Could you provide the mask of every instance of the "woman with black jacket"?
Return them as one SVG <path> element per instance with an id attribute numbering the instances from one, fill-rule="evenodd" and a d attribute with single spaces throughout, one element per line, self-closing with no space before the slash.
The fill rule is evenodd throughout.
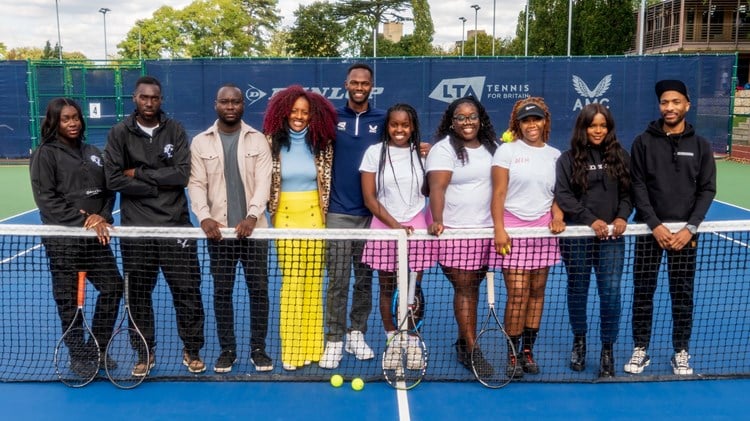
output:
<path id="1" fill-rule="evenodd" d="M 620 285 L 624 264 L 625 242 L 622 236 L 627 226 L 627 220 L 632 210 L 630 194 L 629 157 L 616 138 L 614 121 L 609 110 L 597 103 L 584 106 L 577 119 L 571 140 L 571 148 L 560 156 L 557 162 L 555 196 L 557 202 L 564 214 L 565 224 L 590 226 L 594 233 L 593 237 L 564 238 L 560 240 L 561 253 L 568 276 L 567 297 L 570 322 L 574 336 L 570 365 L 573 371 L 585 370 L 588 291 L 592 267 L 596 276 L 598 291 L 600 297 L 601 337 L 602 346 L 600 362 L 599 377 L 614 377 L 613 345 L 617 338 L 621 305 Z M 608 225 L 614 226 L 611 234 Z"/>
<path id="2" fill-rule="evenodd" d="M 41 143 L 30 159 L 30 173 L 33 193 L 43 224 L 82 227 L 96 232 L 96 237 L 43 237 L 42 241 L 49 259 L 53 293 L 64 332 L 74 319 L 77 305 L 77 272 L 86 271 L 88 278 L 99 292 L 92 323 L 92 330 L 102 354 L 111 336 L 119 309 L 123 283 L 109 244 L 115 194 L 106 189 L 101 150 L 84 142 L 85 125 L 80 106 L 69 98 L 56 98 L 49 101 L 41 130 Z M 98 358 L 92 351 L 94 347 L 88 346 L 83 354 L 71 354 L 71 369 L 85 368 L 85 364 Z M 81 349 L 82 337 L 70 339 L 79 343 L 65 343 L 71 349 Z M 103 365 L 107 356 L 101 355 L 100 364 Z M 110 367 L 117 363 L 110 359 L 108 363 Z"/>

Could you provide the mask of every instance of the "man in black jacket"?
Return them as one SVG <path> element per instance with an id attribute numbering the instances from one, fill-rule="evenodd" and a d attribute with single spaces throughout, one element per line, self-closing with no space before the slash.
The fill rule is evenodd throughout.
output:
<path id="1" fill-rule="evenodd" d="M 690 375 L 694 372 L 690 366 L 688 349 L 692 329 L 694 281 L 696 266 L 698 226 L 704 219 L 716 192 L 716 168 L 710 144 L 702 137 L 697 135 L 692 125 L 684 121 L 691 104 L 684 82 L 677 80 L 663 80 L 656 83 L 655 89 L 662 118 L 649 124 L 648 128 L 634 140 L 631 153 L 631 170 L 636 222 L 646 223 L 652 231 L 652 235 L 638 237 L 635 248 L 633 321 L 634 352 L 623 370 L 629 373 L 641 373 L 651 362 L 647 352 L 652 331 L 653 299 L 657 283 L 658 273 L 663 254 L 667 254 L 673 325 L 672 340 L 675 353 L 671 361 L 674 375 Z M 663 222 L 686 222 L 685 226 L 673 233 L 665 226 Z"/>
<path id="2" fill-rule="evenodd" d="M 190 155 L 186 132 L 180 123 L 167 117 L 161 110 L 162 95 L 159 80 L 149 76 L 138 78 L 133 98 L 137 110 L 110 130 L 105 149 L 105 169 L 108 188 L 120 193 L 122 226 L 191 227 L 185 190 L 190 174 Z M 139 326 L 151 349 L 156 347 L 152 295 L 160 268 L 172 293 L 179 335 L 184 344 L 183 363 L 192 374 L 206 371 L 199 353 L 204 344 L 204 312 L 200 290 L 200 271 L 195 240 L 187 239 L 123 239 L 121 243 L 125 273 L 129 275 L 131 308 L 135 324 Z M 145 376 L 155 363 L 154 353 L 150 352 L 150 361 L 140 360 L 133 369 L 133 376 Z"/>

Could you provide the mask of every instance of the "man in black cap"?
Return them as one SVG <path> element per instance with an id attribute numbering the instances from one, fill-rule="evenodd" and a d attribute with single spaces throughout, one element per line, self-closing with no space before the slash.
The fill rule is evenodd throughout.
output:
<path id="1" fill-rule="evenodd" d="M 672 337 L 674 353 L 671 363 L 675 375 L 691 375 L 694 370 L 690 367 L 688 350 L 692 327 L 693 298 L 697 248 L 698 225 L 703 221 L 716 192 L 716 168 L 710 144 L 702 137 L 697 135 L 692 125 L 686 122 L 685 117 L 691 106 L 686 85 L 680 80 L 663 80 L 656 83 L 655 90 L 659 103 L 661 118 L 649 124 L 646 131 L 636 137 L 631 149 L 631 170 L 636 222 L 647 224 L 653 235 L 638 236 L 635 247 L 633 319 L 634 350 L 630 360 L 624 367 L 625 372 L 638 374 L 651 362 L 647 352 L 652 330 L 653 302 L 661 259 L 666 250 L 673 324 Z M 673 233 L 665 226 L 664 222 L 687 222 L 682 228 Z"/>

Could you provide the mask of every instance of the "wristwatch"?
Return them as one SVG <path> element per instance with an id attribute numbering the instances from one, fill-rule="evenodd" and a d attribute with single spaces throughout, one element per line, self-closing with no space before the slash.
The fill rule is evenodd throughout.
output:
<path id="1" fill-rule="evenodd" d="M 687 224 L 685 227 L 689 232 L 692 236 L 693 235 L 697 234 L 698 229 L 697 226 L 691 224 Z"/>

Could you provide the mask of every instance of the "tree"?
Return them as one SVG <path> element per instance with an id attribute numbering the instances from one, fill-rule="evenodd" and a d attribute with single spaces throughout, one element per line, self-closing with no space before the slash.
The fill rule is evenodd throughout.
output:
<path id="1" fill-rule="evenodd" d="M 360 46 L 373 45 L 374 35 L 378 27 L 381 22 L 396 22 L 410 20 L 403 13 L 411 2 L 408 0 L 341 0 L 337 5 L 336 10 L 336 14 L 339 21 L 345 21 L 348 33 L 356 35 L 358 38 L 352 41 L 359 40 Z M 356 55 L 370 54 L 374 56 L 378 53 L 372 49 L 366 50 L 362 48 Z M 365 33 L 369 33 L 365 38 L 360 37 Z"/>
<path id="2" fill-rule="evenodd" d="M 179 13 L 181 27 L 188 57 L 235 57 L 248 56 L 251 50 L 257 50 L 253 37 L 246 29 L 250 27 L 252 21 L 248 13 L 236 2 L 232 0 L 196 0 Z"/>
<path id="3" fill-rule="evenodd" d="M 299 57 L 337 57 L 342 55 L 339 49 L 343 39 L 344 25 L 338 22 L 335 16 L 335 6 L 328 2 L 315 2 L 308 6 L 300 5 L 294 13 L 295 19 L 295 26 L 290 30 L 289 41 L 289 52 Z"/>
<path id="4" fill-rule="evenodd" d="M 619 55 L 630 49 L 631 43 L 635 34 L 636 20 L 633 10 L 633 3 L 629 0 L 579 0 L 575 3 L 573 11 L 574 15 L 572 37 L 572 53 L 578 55 Z"/>
<path id="5" fill-rule="evenodd" d="M 265 52 L 265 38 L 270 39 L 273 32 L 268 28 L 272 28 L 281 20 L 274 10 L 278 0 L 245 0 L 238 2 L 231 0 L 196 0 L 180 11 L 168 6 L 164 6 L 155 11 L 151 18 L 137 21 L 135 26 L 128 33 L 125 40 L 118 44 L 120 55 L 125 58 L 158 58 L 244 56 L 256 56 Z"/>
<path id="6" fill-rule="evenodd" d="M 7 52 L 7 47 L 4 43 L 0 42 L 0 59 L 5 59 L 8 51 Z"/>
<path id="7" fill-rule="evenodd" d="M 409 40 L 407 50 L 412 55 L 424 56 L 432 54 L 433 50 L 431 43 L 432 43 L 434 32 L 434 27 L 431 16 L 428 2 L 425 0 L 412 0 L 412 5 L 415 27 L 413 35 L 413 40 Z M 406 37 L 401 40 L 406 43 Z"/>
<path id="8" fill-rule="evenodd" d="M 250 23 L 245 29 L 251 39 L 250 48 L 246 55 L 254 56 L 265 53 L 267 44 L 281 21 L 281 19 L 276 9 L 278 2 L 277 0 L 241 0 L 240 5 L 245 10 L 249 17 Z"/>
<path id="9" fill-rule="evenodd" d="M 270 39 L 266 45 L 265 52 L 268 57 L 288 57 L 290 54 L 289 49 L 291 32 L 286 29 L 281 29 L 273 32 Z"/>

